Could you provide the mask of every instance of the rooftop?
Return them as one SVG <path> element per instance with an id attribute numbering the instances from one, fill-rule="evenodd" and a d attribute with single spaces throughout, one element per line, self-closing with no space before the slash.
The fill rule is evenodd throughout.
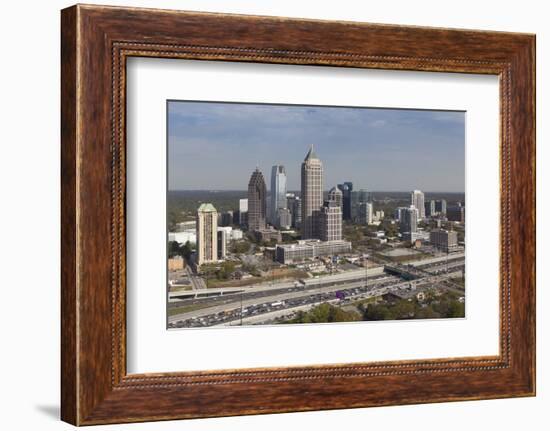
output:
<path id="1" fill-rule="evenodd" d="M 217 211 L 213 205 L 214 204 L 208 203 L 203 203 L 199 206 L 198 211 L 201 212 L 217 212 Z"/>
<path id="2" fill-rule="evenodd" d="M 311 145 L 309 150 L 304 160 L 305 161 L 315 159 L 319 159 L 316 154 L 313 148 L 313 145 Z"/>

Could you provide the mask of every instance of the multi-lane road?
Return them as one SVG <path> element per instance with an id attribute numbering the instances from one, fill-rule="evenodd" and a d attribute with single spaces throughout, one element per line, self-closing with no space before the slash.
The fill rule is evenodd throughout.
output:
<path id="1" fill-rule="evenodd" d="M 464 255 L 460 255 L 447 258 L 431 259 L 427 263 L 417 262 L 413 265 L 399 265 L 399 269 L 410 274 L 411 280 L 405 280 L 399 276 L 386 273 L 383 267 L 369 270 L 367 275 L 365 270 L 361 269 L 307 279 L 300 282 L 284 282 L 267 285 L 249 287 L 233 293 L 206 297 L 195 297 L 179 301 L 176 305 L 185 306 L 186 311 L 168 317 L 168 327 L 173 328 L 204 327 L 224 325 L 268 323 L 278 317 L 291 315 L 299 310 L 309 308 L 324 302 L 338 302 L 343 303 L 391 292 L 397 292 L 404 289 L 420 288 L 445 282 L 447 287 L 454 290 L 454 286 L 448 286 L 448 279 L 460 276 L 464 268 Z"/>

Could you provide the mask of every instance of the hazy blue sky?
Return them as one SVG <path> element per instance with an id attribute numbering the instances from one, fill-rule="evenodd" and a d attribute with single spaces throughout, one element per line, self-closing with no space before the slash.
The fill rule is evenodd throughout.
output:
<path id="1" fill-rule="evenodd" d="M 465 192 L 465 116 L 464 112 L 270 105 L 170 101 L 168 107 L 169 190 L 215 189 L 220 190 L 245 190 L 252 171 L 258 166 L 264 174 L 269 189 L 271 166 L 279 163 L 286 167 L 289 190 L 300 190 L 300 167 L 311 143 L 324 166 L 326 190 L 343 181 L 352 181 L 355 189 L 361 187 L 374 191 L 405 191 L 416 189 L 431 191 Z"/>

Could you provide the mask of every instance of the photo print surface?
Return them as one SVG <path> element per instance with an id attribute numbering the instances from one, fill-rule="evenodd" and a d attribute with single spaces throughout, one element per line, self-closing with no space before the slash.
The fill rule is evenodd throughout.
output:
<path id="1" fill-rule="evenodd" d="M 465 111 L 455 111 L 183 101 L 167 101 L 168 190 L 167 197 L 167 327 L 171 329 L 266 325 L 335 323 L 395 320 L 465 318 Z"/>

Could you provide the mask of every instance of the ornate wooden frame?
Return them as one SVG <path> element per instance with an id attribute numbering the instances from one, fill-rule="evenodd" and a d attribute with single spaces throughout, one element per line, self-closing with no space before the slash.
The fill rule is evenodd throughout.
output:
<path id="1" fill-rule="evenodd" d="M 62 49 L 62 183 L 62 378 L 61 419 L 77 425 L 359 407 L 535 395 L 535 35 L 263 17 L 78 5 L 62 11 L 61 43 Z M 125 66 L 128 56 L 138 56 L 252 62 L 492 74 L 500 76 L 501 136 L 501 330 L 500 355 L 493 357 L 445 358 L 434 360 L 344 364 L 320 366 L 128 375 L 125 366 Z"/>

